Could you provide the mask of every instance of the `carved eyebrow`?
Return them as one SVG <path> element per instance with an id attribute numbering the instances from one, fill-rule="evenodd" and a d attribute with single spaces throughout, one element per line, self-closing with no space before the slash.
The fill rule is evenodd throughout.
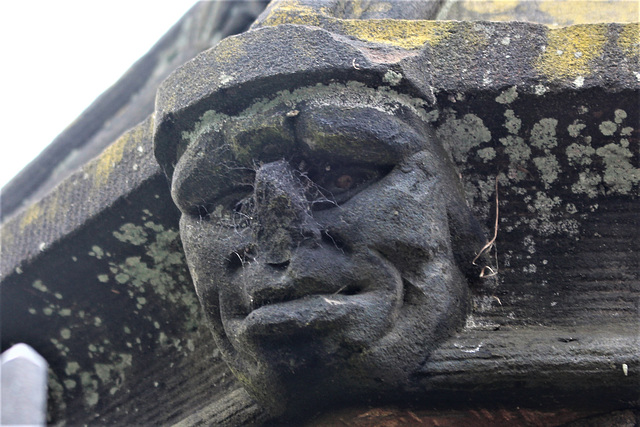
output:
<path id="1" fill-rule="evenodd" d="M 296 121 L 296 138 L 313 153 L 318 153 L 328 156 L 337 156 L 341 160 L 380 164 L 392 164 L 396 163 L 409 152 L 413 152 L 424 145 L 424 137 L 417 133 L 414 126 L 391 114 L 372 108 L 365 107 L 351 108 L 341 108 L 334 106 L 304 109 Z"/>
<path id="2" fill-rule="evenodd" d="M 295 141 L 291 124 L 277 115 L 271 114 L 266 117 L 258 115 L 247 117 L 231 119 L 221 128 L 202 134 L 188 146 L 175 167 L 172 182 L 172 195 L 176 204 L 183 210 L 191 208 L 194 203 L 208 202 L 247 185 L 246 177 L 253 173 L 253 168 L 258 161 L 272 161 L 281 159 L 291 151 Z"/>
<path id="3" fill-rule="evenodd" d="M 171 193 L 175 203 L 184 212 L 189 210 L 195 205 L 209 202 L 218 197 L 234 184 L 241 180 L 242 171 L 233 165 L 233 157 L 230 152 L 228 145 L 224 143 L 220 133 L 204 134 L 196 141 L 190 145 L 180 159 L 175 167 L 171 185 Z"/>

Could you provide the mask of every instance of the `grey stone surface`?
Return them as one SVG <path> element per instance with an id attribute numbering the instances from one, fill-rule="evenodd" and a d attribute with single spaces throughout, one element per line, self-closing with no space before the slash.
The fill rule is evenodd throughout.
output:
<path id="1" fill-rule="evenodd" d="M 468 283 L 462 271 L 468 271 L 475 282 L 479 271 L 468 267 L 486 240 L 477 222 L 470 214 L 458 175 L 431 128 L 408 98 L 355 86 L 336 85 L 296 94 L 294 117 L 286 117 L 294 106 L 288 96 L 272 102 L 267 106 L 209 123 L 193 135 L 176 165 L 172 185 L 172 196 L 182 212 L 180 227 L 185 252 L 197 292 L 222 355 L 253 397 L 276 414 L 307 414 L 310 408 L 371 398 L 406 399 L 418 389 L 413 380 L 432 350 L 463 326 L 468 308 Z"/>
<path id="2" fill-rule="evenodd" d="M 455 351 L 446 354 L 443 366 L 446 373 L 433 385 L 438 365 L 425 364 L 423 396 L 448 401 L 465 394 L 463 390 L 474 389 L 468 399 L 482 402 L 497 372 L 472 355 L 485 345 L 509 349 L 503 360 L 513 375 L 504 376 L 503 389 L 516 388 L 523 381 L 528 385 L 514 397 L 516 402 L 564 402 L 564 405 L 614 407 L 638 400 L 637 378 L 628 378 L 628 366 L 637 363 L 637 253 L 633 248 L 637 237 L 637 46 L 628 38 L 638 25 L 618 24 L 552 31 L 531 23 L 420 23 L 442 33 L 407 46 L 393 37 L 411 24 L 399 20 L 374 39 L 363 27 L 326 15 L 291 14 L 273 10 L 262 16 L 261 27 L 222 43 L 177 71 L 161 86 L 156 110 L 155 152 L 168 176 L 173 177 L 174 198 L 181 208 L 191 270 L 207 284 L 199 287 L 200 297 L 214 326 L 214 334 L 228 355 L 236 356 L 233 341 L 243 335 L 229 325 L 222 326 L 230 300 L 221 295 L 220 304 L 214 286 L 224 286 L 226 274 L 217 259 L 232 263 L 233 247 L 227 248 L 228 255 L 216 254 L 215 244 L 206 240 L 219 234 L 219 226 L 208 231 L 211 212 L 217 212 L 215 191 L 237 182 L 237 193 L 253 180 L 243 181 L 242 171 L 261 173 L 258 131 L 234 139 L 234 120 L 252 123 L 249 128 L 269 116 L 273 159 L 280 156 L 298 163 L 287 147 L 342 144 L 326 129 L 317 134 L 303 125 L 312 98 L 324 99 L 325 93 L 338 85 L 351 112 L 372 90 L 378 97 L 411 95 L 455 163 L 466 188 L 467 200 L 488 229 L 500 234 L 495 255 L 500 272 L 473 288 L 473 308 L 459 337 L 453 339 Z M 534 324 L 561 330 L 561 335 L 594 323 L 608 326 L 593 346 L 585 337 L 575 348 L 563 348 L 556 354 L 548 331 L 530 329 Z M 588 64 L 559 57 L 579 51 L 569 35 L 576 31 L 581 39 L 599 33 L 607 51 L 596 58 L 585 49 Z M 256 248 L 237 249 L 244 280 L 239 288 L 251 288 L 252 277 L 243 263 L 259 264 L 260 230 L 255 231 Z M 531 350 L 530 333 L 543 341 L 533 347 L 541 365 L 526 362 L 517 354 L 521 345 Z M 323 26 L 350 38 L 302 25 L 270 25 L 291 18 L 291 24 L 321 22 Z M 607 367 L 612 360 L 604 356 L 591 366 L 593 352 L 625 355 L 615 363 L 617 371 Z M 350 136 L 343 122 L 326 114 L 321 122 Z M 234 366 L 250 390 L 255 385 L 245 368 Z M 460 357 L 466 367 L 460 383 L 456 378 L 455 359 Z M 225 161 L 243 158 L 246 165 L 225 171 Z M 626 248 L 615 254 L 594 253 L 594 247 Z M 536 379 L 543 371 L 556 385 Z M 238 212 L 252 218 L 262 216 L 259 211 Z M 576 398 L 578 389 L 599 389 Z M 268 265 L 272 250 L 261 249 Z M 455 347 L 455 339 L 474 341 Z M 585 377 L 581 372 L 599 372 L 594 378 Z M 492 401 L 513 402 L 490 394 Z M 259 379 L 259 390 L 270 389 Z M 626 379 L 618 381 L 624 365 Z M 274 224 L 289 214 L 281 212 Z M 368 205 L 380 209 L 380 201 Z M 324 210 L 313 217 L 325 218 Z"/>
<path id="3" fill-rule="evenodd" d="M 29 425 L 40 426 L 46 424 L 46 413 L 48 365 L 45 359 L 28 345 L 21 343 L 15 345 L 3 352 L 0 358 L 0 424 L 5 425 Z"/>
<path id="4" fill-rule="evenodd" d="M 503 413 L 482 402 L 483 395 L 495 397 L 494 405 L 514 405 L 525 411 L 570 409 L 568 416 L 545 419 L 565 420 L 638 406 L 638 273 L 637 269 L 638 69 L 637 25 L 596 25 L 554 30 L 533 24 L 386 22 L 382 26 L 290 9 L 261 17 L 263 27 L 281 22 L 322 25 L 333 32 L 299 27 L 263 28 L 223 42 L 218 50 L 205 53 L 173 75 L 167 84 L 183 88 L 175 99 L 160 96 L 156 128 L 170 133 L 172 124 L 195 123 L 214 107 L 229 115 L 260 106 L 284 87 L 291 92 L 316 84 L 357 84 L 410 94 L 426 100 L 424 111 L 462 176 L 469 205 L 490 236 L 494 230 L 496 195 L 499 203 L 497 250 L 489 255 L 498 261 L 499 274 L 471 286 L 471 312 L 463 328 L 436 351 L 422 380 L 427 393 L 455 396 L 440 403 L 444 411 L 462 404 L 466 414 Z M 16 342 L 27 341 L 51 362 L 49 419 L 51 423 L 146 424 L 187 424 L 263 422 L 267 416 L 243 391 L 219 356 L 198 308 L 178 236 L 178 211 L 173 208 L 166 181 L 152 159 L 153 118 L 149 118 L 31 207 L 2 225 L 1 321 L 3 350 Z M 265 57 L 266 43 L 280 60 L 263 62 L 265 71 L 250 61 Z M 496 377 L 501 387 L 514 388 L 522 402 L 491 389 Z M 174 131 L 175 141 L 180 140 L 186 128 Z M 566 382 L 566 390 L 544 388 Z M 418 413 L 433 403 L 418 403 Z M 216 54 L 226 60 L 216 66 Z"/>

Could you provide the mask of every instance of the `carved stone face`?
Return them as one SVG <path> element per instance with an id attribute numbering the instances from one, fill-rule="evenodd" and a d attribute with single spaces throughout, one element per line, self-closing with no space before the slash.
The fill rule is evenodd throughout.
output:
<path id="1" fill-rule="evenodd" d="M 186 255 L 198 293 L 223 356 L 237 376 L 257 399 L 277 413 L 332 403 L 336 397 L 342 400 L 369 398 L 413 390 L 412 377 L 436 345 L 464 323 L 468 285 L 455 260 L 462 257 L 451 242 L 463 240 L 468 217 L 454 168 L 409 97 L 392 93 L 334 85 L 315 88 L 307 94 L 289 94 L 273 101 L 260 103 L 235 117 L 207 114 L 191 133 L 185 133 L 186 142 L 173 176 L 172 195 L 183 214 L 180 225 Z"/>

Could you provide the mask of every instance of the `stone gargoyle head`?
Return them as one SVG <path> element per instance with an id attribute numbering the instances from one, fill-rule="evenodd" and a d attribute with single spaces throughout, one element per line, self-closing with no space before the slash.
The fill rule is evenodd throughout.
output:
<path id="1" fill-rule="evenodd" d="M 463 325 L 468 307 L 468 278 L 475 253 L 484 245 L 484 235 L 467 208 L 457 172 L 444 149 L 434 137 L 424 108 L 430 104 L 429 89 L 411 77 L 415 61 L 399 52 L 377 51 L 379 60 L 372 58 L 373 47 L 355 46 L 323 30 L 288 25 L 255 30 L 224 41 L 179 69 L 160 87 L 156 109 L 155 148 L 157 158 L 170 179 L 173 200 L 182 212 L 180 229 L 189 268 L 215 340 L 228 366 L 253 397 L 276 414 L 292 413 L 313 407 L 373 399 L 394 399 L 415 392 L 413 376 L 435 347 Z"/>

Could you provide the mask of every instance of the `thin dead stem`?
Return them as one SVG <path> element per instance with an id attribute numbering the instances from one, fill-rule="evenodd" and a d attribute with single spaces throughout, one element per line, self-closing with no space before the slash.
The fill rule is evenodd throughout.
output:
<path id="1" fill-rule="evenodd" d="M 477 265 L 476 262 L 481 255 L 485 252 L 489 250 L 495 243 L 497 236 L 498 231 L 499 215 L 499 205 L 498 182 L 498 175 L 496 175 L 495 184 L 495 198 L 496 210 L 495 217 L 494 234 L 492 239 L 486 243 L 480 251 L 476 256 L 472 262 L 473 265 Z M 487 265 L 484 266 L 481 271 L 479 277 L 483 278 L 487 278 L 495 276 L 498 274 L 497 263 L 497 250 L 496 252 L 496 269 L 494 270 L 491 266 Z M 485 273 L 488 269 L 489 273 Z"/>

